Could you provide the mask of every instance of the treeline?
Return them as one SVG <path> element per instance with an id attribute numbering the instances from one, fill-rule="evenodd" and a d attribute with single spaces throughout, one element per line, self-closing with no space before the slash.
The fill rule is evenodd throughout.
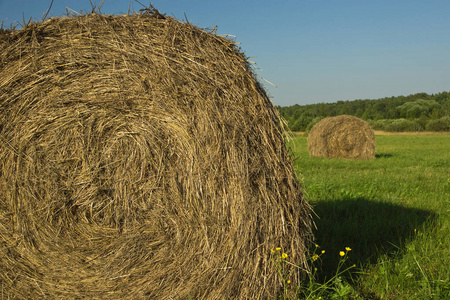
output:
<path id="1" fill-rule="evenodd" d="M 325 117 L 335 116 L 344 114 L 351 115 L 364 119 L 371 125 L 374 130 L 393 131 L 450 131 L 450 92 L 443 92 L 436 94 L 419 93 L 407 96 L 390 97 L 374 100 L 339 101 L 335 103 L 323 103 L 307 105 L 296 105 L 285 107 L 276 106 L 280 113 L 286 120 L 291 131 L 309 131 L 313 125 Z"/>

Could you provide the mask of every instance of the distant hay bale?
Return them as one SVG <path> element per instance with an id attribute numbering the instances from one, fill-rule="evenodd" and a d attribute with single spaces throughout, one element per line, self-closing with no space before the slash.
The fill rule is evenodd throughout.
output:
<path id="1" fill-rule="evenodd" d="M 375 137 L 374 132 L 370 125 L 365 121 L 356 117 L 348 115 L 340 115 L 342 116 L 324 118 L 313 127 L 308 136 L 308 149 L 312 157 L 333 158 L 366 159 L 370 159 L 375 158 Z"/>
<path id="2" fill-rule="evenodd" d="M 284 287 L 270 260 L 271 248 L 280 247 L 299 268 L 286 265 L 294 292 L 306 269 L 305 245 L 311 237 L 309 207 L 304 199 L 286 148 L 279 115 L 255 77 L 245 57 L 232 41 L 158 13 L 148 11 L 141 14 L 114 16 L 91 14 L 74 17 L 53 18 L 42 23 L 32 23 L 19 30 L 2 30 L 0 36 L 0 279 L 4 298 L 139 299 L 270 299 Z"/>

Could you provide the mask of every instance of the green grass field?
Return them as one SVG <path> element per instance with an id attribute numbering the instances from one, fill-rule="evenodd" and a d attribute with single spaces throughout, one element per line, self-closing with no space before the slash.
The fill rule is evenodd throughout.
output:
<path id="1" fill-rule="evenodd" d="M 328 289 L 320 293 L 311 291 L 303 292 L 302 298 L 320 299 L 450 299 L 450 135 L 376 135 L 376 159 L 363 161 L 311 158 L 307 150 L 307 137 L 296 136 L 287 145 L 291 147 L 295 165 L 307 199 L 313 207 L 316 214 L 314 218 L 317 228 L 314 232 L 316 238 L 315 243 L 326 252 L 313 264 L 317 270 L 314 282 L 324 283 L 335 275 L 339 262 L 343 260 L 338 253 L 350 246 L 341 270 L 356 265 L 338 279 L 327 284 Z"/>

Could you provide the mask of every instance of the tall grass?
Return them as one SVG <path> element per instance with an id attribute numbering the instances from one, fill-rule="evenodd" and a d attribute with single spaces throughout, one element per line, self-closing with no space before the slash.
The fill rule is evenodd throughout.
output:
<path id="1" fill-rule="evenodd" d="M 376 138 L 376 159 L 363 161 L 311 158 L 307 150 L 307 138 L 300 136 L 294 138 L 290 143 L 295 159 L 294 163 L 302 182 L 307 199 L 314 208 L 317 228 L 315 232 L 316 244 L 327 251 L 315 262 L 316 273 L 313 284 L 329 283 L 331 278 L 336 275 L 336 269 L 356 265 L 329 286 L 328 298 L 341 298 L 335 288 L 339 283 L 345 288 L 351 287 L 352 291 L 347 298 L 380 299 L 450 299 L 450 201 L 450 135 L 400 135 L 378 136 Z M 342 266 L 342 258 L 337 254 L 346 247 L 353 249 Z M 312 298 L 303 292 L 302 298 Z"/>

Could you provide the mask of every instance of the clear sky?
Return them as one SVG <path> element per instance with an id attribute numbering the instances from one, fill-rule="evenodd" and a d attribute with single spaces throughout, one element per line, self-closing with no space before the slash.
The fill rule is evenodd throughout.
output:
<path id="1" fill-rule="evenodd" d="M 278 86 L 265 85 L 275 104 L 282 106 L 323 102 L 335 102 L 339 100 L 372 99 L 425 92 L 430 94 L 450 90 L 450 0 L 444 0 L 232 0 L 152 0 L 153 5 L 161 12 L 192 23 L 202 28 L 212 28 L 217 25 L 219 34 L 227 34 L 235 36 L 245 54 L 258 65 L 257 74 Z M 6 28 L 14 21 L 22 22 L 23 18 L 39 20 L 49 7 L 51 0 L 0 0 L 0 17 Z M 90 0 L 55 0 L 48 16 L 62 16 L 67 7 L 75 11 L 91 12 Z M 143 7 L 134 0 L 105 0 L 100 12 L 111 14 L 127 13 L 131 4 L 131 11 L 137 11 Z M 138 0 L 146 6 L 150 1 Z M 102 0 L 91 0 L 98 5 Z"/>

